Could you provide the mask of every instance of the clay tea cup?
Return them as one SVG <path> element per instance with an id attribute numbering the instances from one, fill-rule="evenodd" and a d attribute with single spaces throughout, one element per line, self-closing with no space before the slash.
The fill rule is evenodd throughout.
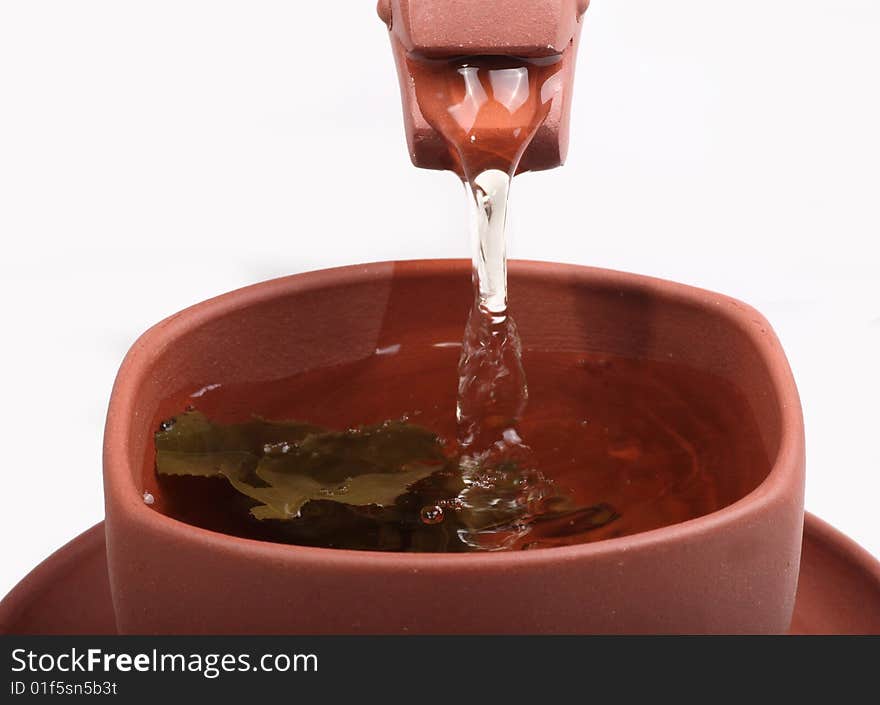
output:
<path id="1" fill-rule="evenodd" d="M 121 367 L 110 402 L 105 438 L 104 473 L 108 562 L 114 608 L 120 633 L 196 634 L 613 633 L 784 633 L 791 619 L 798 574 L 803 519 L 804 437 L 799 398 L 786 358 L 767 321 L 750 307 L 718 294 L 645 277 L 562 264 L 511 262 L 510 293 L 525 348 L 603 351 L 638 359 L 673 360 L 726 378 L 742 392 L 753 414 L 771 462 L 748 493 L 717 511 L 662 528 L 591 543 L 527 551 L 461 554 L 360 551 L 286 545 L 214 532 L 173 519 L 160 511 L 166 498 L 149 483 L 149 468 L 156 420 L 180 412 L 166 401 L 182 390 L 208 385 L 279 379 L 313 368 L 356 361 L 401 341 L 460 339 L 471 298 L 469 261 L 411 261 L 347 267 L 297 275 L 262 283 L 198 304 L 156 325 L 135 343 Z M 152 506 L 143 500 L 146 490 L 156 492 Z M 756 468 L 742 467 L 735 472 L 754 474 Z"/>

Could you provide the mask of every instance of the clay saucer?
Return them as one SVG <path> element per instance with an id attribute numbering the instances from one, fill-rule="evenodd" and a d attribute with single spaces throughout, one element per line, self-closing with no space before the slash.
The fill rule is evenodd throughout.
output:
<path id="1" fill-rule="evenodd" d="M 49 557 L 22 580 L 0 603 L 0 634 L 77 635 L 116 634 L 116 627 L 108 581 L 104 527 L 101 522 L 74 539 Z M 801 568 L 791 634 L 880 634 L 880 563 L 855 543 L 820 519 L 807 513 L 805 522 Z"/>

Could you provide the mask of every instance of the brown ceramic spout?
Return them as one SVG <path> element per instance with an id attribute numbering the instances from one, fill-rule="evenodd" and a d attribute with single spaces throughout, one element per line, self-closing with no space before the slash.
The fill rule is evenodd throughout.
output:
<path id="1" fill-rule="evenodd" d="M 434 169 L 452 169 L 451 158 L 444 140 L 429 124 L 420 111 L 406 61 L 407 54 L 435 58 L 481 55 L 503 55 L 529 58 L 562 55 L 562 88 L 547 117 L 527 148 L 520 163 L 519 171 L 540 170 L 558 167 L 564 162 L 568 145 L 571 100 L 576 52 L 582 17 L 590 0 L 430 0 L 379 0 L 378 11 L 380 17 L 388 26 L 399 77 L 406 135 L 411 159 L 416 167 Z"/>

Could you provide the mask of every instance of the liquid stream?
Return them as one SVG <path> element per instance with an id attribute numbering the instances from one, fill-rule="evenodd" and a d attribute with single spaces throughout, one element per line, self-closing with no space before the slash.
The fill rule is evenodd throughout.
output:
<path id="1" fill-rule="evenodd" d="M 474 296 L 461 348 L 457 404 L 458 440 L 464 452 L 460 468 L 465 486 L 457 501 L 474 512 L 498 499 L 492 495 L 502 481 L 520 488 L 505 500 L 522 508 L 509 523 L 478 534 L 462 532 L 461 540 L 485 550 L 504 549 L 530 531 L 530 525 L 544 506 L 559 498 L 560 490 L 541 473 L 518 429 L 528 401 L 528 385 L 522 361 L 522 346 L 515 321 L 508 309 L 506 247 L 507 209 L 511 183 L 522 156 L 549 111 L 558 89 L 559 56 L 532 61 L 509 57 L 476 57 L 446 61 L 409 58 L 409 64 L 422 114 L 447 143 L 465 188 L 470 217 Z M 489 469 L 501 465 L 507 468 L 502 479 Z"/>

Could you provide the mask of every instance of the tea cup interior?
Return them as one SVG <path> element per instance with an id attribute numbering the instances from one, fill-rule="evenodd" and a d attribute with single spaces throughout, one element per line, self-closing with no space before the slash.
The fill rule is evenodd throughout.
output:
<path id="1" fill-rule="evenodd" d="M 458 346 L 471 298 L 469 263 L 461 261 L 385 263 L 320 272 L 270 282 L 201 304 L 171 318 L 146 335 L 147 343 L 158 334 L 169 339 L 148 361 L 149 373 L 141 375 L 132 402 L 141 425 L 132 425 L 127 450 L 132 483 L 153 499 L 153 510 L 166 511 L 167 501 L 153 471 L 152 437 L 160 420 L 180 412 L 184 401 L 219 386 L 278 380 L 309 371 L 336 367 L 421 346 Z M 783 441 L 783 406 L 774 390 L 773 373 L 759 344 L 778 345 L 763 318 L 743 305 L 717 295 L 626 275 L 554 264 L 513 262 L 510 267 L 511 309 L 515 311 L 526 355 L 536 351 L 595 352 L 645 360 L 671 361 L 724 378 L 745 397 L 769 462 L 737 467 L 737 476 L 720 479 L 726 505 L 746 495 L 766 478 Z M 427 369 L 424 374 L 448 376 L 450 388 L 455 386 L 455 350 L 451 350 L 447 369 Z M 359 379 L 356 374 L 346 384 L 383 386 L 394 382 L 389 378 Z M 403 355 L 391 374 L 399 376 L 407 364 Z M 354 423 L 381 420 L 352 418 Z"/>

